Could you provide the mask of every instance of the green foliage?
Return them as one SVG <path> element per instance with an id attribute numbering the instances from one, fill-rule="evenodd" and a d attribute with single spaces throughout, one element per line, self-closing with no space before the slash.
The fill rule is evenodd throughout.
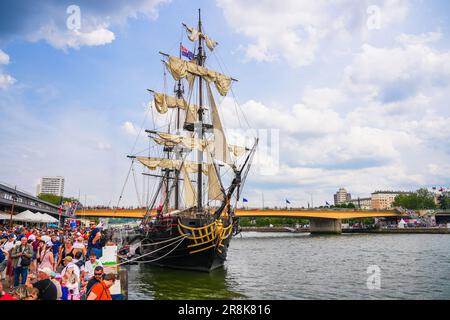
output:
<path id="1" fill-rule="evenodd" d="M 60 205 L 61 203 L 61 197 L 56 195 L 50 194 L 44 194 L 42 193 L 37 196 L 37 197 L 42 200 L 56 205 Z M 62 199 L 63 203 L 67 201 L 69 202 L 74 201 L 77 199 L 71 198 L 62 197 Z"/>
<path id="2" fill-rule="evenodd" d="M 394 201 L 393 206 L 398 207 L 402 207 L 408 209 L 414 210 L 429 209 L 435 209 L 436 205 L 434 201 L 434 195 L 426 189 L 420 189 L 415 192 L 407 194 L 401 194 L 396 196 Z"/>
<path id="3" fill-rule="evenodd" d="M 449 209 L 450 209 L 450 196 L 440 195 L 438 199 L 439 203 L 439 208 L 444 210 Z"/>
<path id="4" fill-rule="evenodd" d="M 341 204 L 330 206 L 330 208 L 356 208 L 354 204 L 352 203 L 344 203 L 342 204 Z"/>

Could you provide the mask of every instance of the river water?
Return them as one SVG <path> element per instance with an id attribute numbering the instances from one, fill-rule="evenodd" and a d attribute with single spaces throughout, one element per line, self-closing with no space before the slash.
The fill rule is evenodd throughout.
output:
<path id="1" fill-rule="evenodd" d="M 129 266 L 129 299 L 299 299 L 450 299 L 450 234 L 347 234 L 332 236 L 313 236 L 309 234 L 244 232 L 233 239 L 230 245 L 227 261 L 223 269 L 216 270 L 211 273 L 204 273 L 165 269 L 143 265 Z"/>

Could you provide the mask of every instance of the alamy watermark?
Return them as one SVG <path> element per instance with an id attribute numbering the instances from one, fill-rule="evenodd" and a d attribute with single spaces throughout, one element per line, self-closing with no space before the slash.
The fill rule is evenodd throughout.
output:
<path id="1" fill-rule="evenodd" d="M 370 290 L 380 290 L 381 288 L 381 268 L 377 265 L 370 265 L 367 269 L 366 274 L 370 274 L 366 282 L 367 288 Z"/>
<path id="2" fill-rule="evenodd" d="M 66 10 L 66 13 L 69 14 L 69 15 L 66 21 L 66 25 L 69 30 L 76 31 L 80 29 L 81 29 L 81 10 L 79 6 L 77 5 L 69 5 Z"/>
<path id="3" fill-rule="evenodd" d="M 377 30 L 381 29 L 381 10 L 378 6 L 374 5 L 370 5 L 367 9 L 368 18 L 366 24 L 368 29 L 371 30 Z"/>

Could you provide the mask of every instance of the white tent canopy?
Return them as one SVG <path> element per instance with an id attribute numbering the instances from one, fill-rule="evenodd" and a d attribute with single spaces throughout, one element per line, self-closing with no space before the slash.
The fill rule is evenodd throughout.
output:
<path id="1" fill-rule="evenodd" d="M 47 223 L 52 223 L 59 222 L 59 220 L 53 217 L 48 214 L 44 213 L 43 216 L 45 218 Z"/>
<path id="2" fill-rule="evenodd" d="M 14 221 L 35 222 L 40 222 L 40 218 L 32 212 L 28 210 L 26 210 L 12 217 Z"/>

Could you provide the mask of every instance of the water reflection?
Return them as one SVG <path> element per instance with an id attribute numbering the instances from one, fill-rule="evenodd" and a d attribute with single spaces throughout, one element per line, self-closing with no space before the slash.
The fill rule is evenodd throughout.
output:
<path id="1" fill-rule="evenodd" d="M 226 267 L 217 269 L 212 272 L 208 273 L 167 269 L 145 265 L 136 266 L 130 266 L 129 291 L 129 299 L 155 299 L 159 300 L 180 299 L 185 299 L 189 300 L 196 299 L 244 299 L 248 297 L 232 290 L 232 288 L 237 286 L 236 282 L 227 273 Z"/>

